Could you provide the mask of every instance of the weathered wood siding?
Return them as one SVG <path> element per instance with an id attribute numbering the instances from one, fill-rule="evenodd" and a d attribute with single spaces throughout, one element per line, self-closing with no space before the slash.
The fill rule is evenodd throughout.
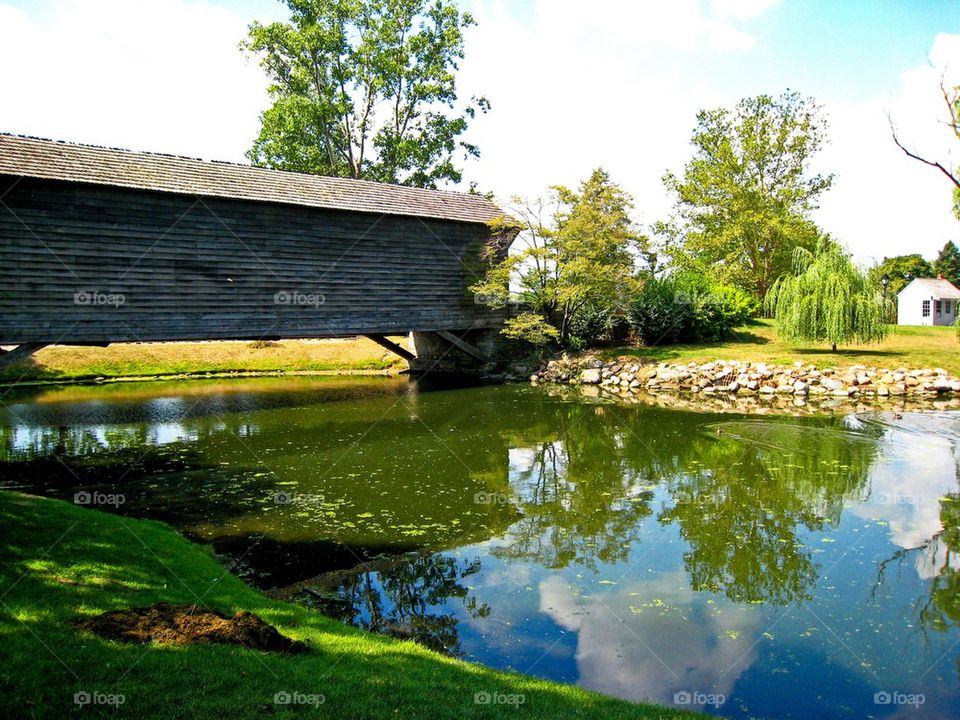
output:
<path id="1" fill-rule="evenodd" d="M 480 255 L 490 233 L 485 224 L 325 210 L 267 203 L 209 198 L 54 181 L 0 176 L 0 343 L 84 343 L 134 341 L 309 337 L 494 327 L 502 318 L 475 302 L 467 289 L 481 270 Z"/>

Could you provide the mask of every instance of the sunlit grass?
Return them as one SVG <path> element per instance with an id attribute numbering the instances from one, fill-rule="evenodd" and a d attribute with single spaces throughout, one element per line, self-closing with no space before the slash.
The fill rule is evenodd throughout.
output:
<path id="1" fill-rule="evenodd" d="M 632 704 L 568 686 L 490 670 L 439 655 L 415 644 L 364 633 L 295 605 L 268 599 L 225 571 L 204 546 L 192 544 L 163 523 L 125 518 L 56 501 L 0 491 L 0 527 L 5 535 L 0 550 L 0 705 L 6 717 L 58 718 L 81 712 L 96 716 L 117 714 L 114 707 L 76 706 L 73 694 L 80 692 L 123 695 L 120 715 L 139 718 L 250 718 L 303 716 L 341 718 L 667 718 L 696 716 L 653 706 Z M 253 611 L 289 637 L 307 642 L 313 651 L 307 656 L 283 656 L 223 645 L 143 646 L 106 641 L 71 627 L 71 618 L 130 607 L 146 606 L 160 601 L 201 604 L 229 615 L 239 610 Z M 474 703 L 477 692 L 523 694 L 523 706 Z M 278 692 L 324 696 L 322 705 L 284 705 L 273 702 Z"/>
<path id="2" fill-rule="evenodd" d="M 128 377 L 237 372 L 264 372 L 378 371 L 405 368 L 405 361 L 366 338 L 349 338 L 314 341 L 285 340 L 272 343 L 226 342 L 121 343 L 102 348 L 95 347 L 53 346 L 42 349 L 29 358 L 0 371 L 0 381 Z M 407 345 L 407 338 L 393 338 L 398 344 Z"/>
<path id="3" fill-rule="evenodd" d="M 960 343 L 953 327 L 890 326 L 888 336 L 880 343 L 862 346 L 840 347 L 834 354 L 828 346 L 794 346 L 778 338 L 774 329 L 772 320 L 760 320 L 738 330 L 734 338 L 724 342 L 689 345 L 671 345 L 635 348 L 613 348 L 602 351 L 605 357 L 626 356 L 642 357 L 651 360 L 677 362 L 704 362 L 721 359 L 787 364 L 797 361 L 814 364 L 820 367 L 841 367 L 860 364 L 870 366 L 894 368 L 943 368 L 953 374 L 960 374 Z"/>

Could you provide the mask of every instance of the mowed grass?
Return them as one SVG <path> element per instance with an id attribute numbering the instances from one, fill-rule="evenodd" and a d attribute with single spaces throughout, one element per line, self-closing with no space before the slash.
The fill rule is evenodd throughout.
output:
<path id="1" fill-rule="evenodd" d="M 733 338 L 725 342 L 688 345 L 673 345 L 634 348 L 628 347 L 604 349 L 601 354 L 605 357 L 633 356 L 653 361 L 686 362 L 705 362 L 722 359 L 787 364 L 799 361 L 823 367 L 843 367 L 853 365 L 861 365 L 892 368 L 943 368 L 955 375 L 960 375 L 960 348 L 955 327 L 890 326 L 888 336 L 879 344 L 861 346 L 841 347 L 834 354 L 828 346 L 794 346 L 779 339 L 775 333 L 773 321 L 764 319 L 739 329 Z"/>
<path id="2" fill-rule="evenodd" d="M 400 370 L 406 367 L 405 361 L 366 338 L 349 338 L 322 340 L 288 340 L 264 343 L 229 342 L 119 343 L 104 347 L 53 346 L 41 349 L 31 357 L 0 370 L 0 382 L 161 376 L 168 375 L 198 375 L 214 373 L 248 372 L 252 373 L 378 371 Z M 391 338 L 406 348 L 407 338 Z"/>
<path id="3" fill-rule="evenodd" d="M 224 570 L 204 546 L 193 544 L 162 523 L 124 518 L 58 501 L 2 491 L 0 499 L 0 705 L 3 717 L 59 718 L 76 715 L 144 718 L 285 718 L 289 717 L 354 718 L 680 718 L 697 716 L 652 705 L 638 705 L 563 685 L 496 671 L 439 655 L 413 643 L 368 634 L 300 607 L 266 598 Z M 241 610 L 253 611 L 288 636 L 306 642 L 313 650 L 305 656 L 287 656 L 222 645 L 138 645 L 108 641 L 71 626 L 71 619 L 123 608 L 146 606 L 160 602 L 201 604 L 229 615 Z M 123 705 L 75 705 L 75 693 L 88 693 L 103 700 L 123 695 Z M 515 703 L 475 703 L 476 693 L 496 694 Z M 315 703 L 276 704 L 277 692 Z"/>

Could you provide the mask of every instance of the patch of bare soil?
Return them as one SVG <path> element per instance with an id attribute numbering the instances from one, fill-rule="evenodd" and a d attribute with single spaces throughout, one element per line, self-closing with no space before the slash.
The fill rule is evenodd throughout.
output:
<path id="1" fill-rule="evenodd" d="M 106 613 L 90 618 L 80 618 L 73 621 L 74 626 L 111 640 L 142 643 L 155 642 L 166 644 L 214 643 L 238 645 L 263 651 L 299 654 L 310 651 L 307 645 L 284 636 L 275 628 L 253 613 L 241 611 L 229 618 L 217 612 L 201 608 L 195 605 L 177 605 L 159 603 L 149 607 L 120 610 Z"/>

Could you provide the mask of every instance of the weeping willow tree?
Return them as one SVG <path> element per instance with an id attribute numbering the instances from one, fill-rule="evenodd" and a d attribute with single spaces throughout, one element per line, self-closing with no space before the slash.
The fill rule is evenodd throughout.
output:
<path id="1" fill-rule="evenodd" d="M 884 321 L 887 302 L 869 281 L 867 274 L 857 267 L 841 246 L 831 240 L 821 240 L 814 252 L 798 247 L 793 257 L 794 273 L 778 279 L 765 298 L 766 307 L 775 317 L 778 336 L 792 343 L 811 342 L 828 342 L 835 352 L 838 345 L 879 342 L 888 331 Z"/>

